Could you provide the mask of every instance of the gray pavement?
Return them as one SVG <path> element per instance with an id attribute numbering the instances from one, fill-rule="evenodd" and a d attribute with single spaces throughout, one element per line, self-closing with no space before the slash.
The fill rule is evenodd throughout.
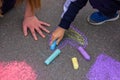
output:
<path id="1" fill-rule="evenodd" d="M 78 51 L 74 49 L 70 46 L 66 46 L 63 50 L 62 48 L 62 54 L 57 58 L 48 66 L 47 67 L 44 63 L 45 59 L 52 53 L 49 49 L 48 43 L 49 37 L 49 35 L 45 33 L 46 34 L 46 38 L 44 39 L 37 35 L 39 39 L 38 41 L 34 41 L 29 31 L 29 35 L 26 37 L 23 36 L 22 27 L 22 23 L 24 11 L 24 6 L 12 9 L 9 13 L 6 14 L 4 18 L 0 18 L 0 59 L 1 63 L 3 61 L 7 62 L 12 61 L 25 61 L 36 71 L 37 75 L 38 75 L 37 80 L 87 80 L 86 75 L 89 70 L 89 69 L 95 61 L 97 56 L 102 53 L 104 53 L 110 56 L 119 61 L 120 61 L 120 19 L 114 22 L 108 22 L 102 25 L 98 26 L 94 26 L 89 24 L 86 20 L 87 16 L 91 14 L 94 10 L 92 8 L 88 3 L 79 13 L 73 23 L 79 30 L 85 34 L 88 39 L 88 47 L 87 45 L 86 50 L 90 55 L 92 60 L 88 61 L 87 61 L 80 55 Z M 47 28 L 51 31 L 53 31 L 54 27 L 59 23 L 61 14 L 62 12 L 62 7 L 65 0 L 43 0 L 42 2 L 42 6 L 41 10 L 36 13 L 38 14 L 36 14 L 38 18 L 51 24 L 51 27 Z M 79 70 L 74 70 L 72 66 L 71 59 L 74 56 L 78 58 L 79 64 L 80 65 Z"/>

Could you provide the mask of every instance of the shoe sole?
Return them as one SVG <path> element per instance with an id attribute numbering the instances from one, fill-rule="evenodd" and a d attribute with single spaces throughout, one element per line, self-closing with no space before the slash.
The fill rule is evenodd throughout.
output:
<path id="1" fill-rule="evenodd" d="M 117 20 L 119 18 L 119 14 L 117 17 L 107 20 L 97 23 L 94 23 L 90 22 L 90 15 L 87 19 L 87 20 L 90 24 L 95 25 L 100 25 L 106 22 L 113 21 Z"/>

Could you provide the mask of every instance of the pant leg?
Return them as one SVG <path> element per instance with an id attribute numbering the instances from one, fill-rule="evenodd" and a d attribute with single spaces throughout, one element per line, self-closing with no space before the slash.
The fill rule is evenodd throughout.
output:
<path id="1" fill-rule="evenodd" d="M 1 8 L 2 12 L 2 14 L 4 14 L 13 8 L 16 2 L 16 0 L 3 0 L 3 4 Z"/>
<path id="2" fill-rule="evenodd" d="M 100 12 L 109 17 L 113 17 L 115 13 L 119 10 L 120 10 L 120 5 L 117 1 L 113 0 L 89 0 L 90 3 L 94 9 L 98 9 Z"/>

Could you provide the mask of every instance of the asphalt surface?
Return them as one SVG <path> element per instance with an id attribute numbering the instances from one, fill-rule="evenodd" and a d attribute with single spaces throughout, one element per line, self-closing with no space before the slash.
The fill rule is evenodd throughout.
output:
<path id="1" fill-rule="evenodd" d="M 48 56 L 52 53 L 49 48 L 48 43 L 50 35 L 45 33 L 46 37 L 45 39 L 41 38 L 39 34 L 37 34 L 39 40 L 37 41 L 34 40 L 29 31 L 29 35 L 25 38 L 22 31 L 22 23 L 24 12 L 24 5 L 21 6 L 13 9 L 4 16 L 4 18 L 0 18 L 0 60 L 1 62 L 20 61 L 25 61 L 35 70 L 37 75 L 38 75 L 37 80 L 87 80 L 86 75 L 88 72 L 90 68 L 94 63 L 96 59 L 97 56 L 102 53 L 106 54 L 110 56 L 118 61 L 120 61 L 120 34 L 120 19 L 117 20 L 117 21 L 105 23 L 99 26 L 94 26 L 89 24 L 86 19 L 93 11 L 95 11 L 90 5 L 89 2 L 79 13 L 73 23 L 73 25 L 77 27 L 81 32 L 85 34 L 88 40 L 88 46 L 86 47 L 86 51 L 88 52 L 91 57 L 91 61 L 86 61 L 79 53 L 78 51 L 70 46 L 69 45 L 62 49 L 62 52 L 59 57 L 56 58 L 50 65 L 46 66 L 44 62 Z M 42 3 L 42 7 L 40 11 L 38 11 L 36 15 L 40 20 L 45 21 L 51 24 L 52 25 L 48 29 L 52 32 L 57 25 L 58 25 L 62 11 L 62 7 L 65 1 L 66 0 L 43 0 Z M 77 57 L 79 62 L 80 66 L 78 70 L 74 70 L 72 66 L 71 59 L 73 57 Z"/>

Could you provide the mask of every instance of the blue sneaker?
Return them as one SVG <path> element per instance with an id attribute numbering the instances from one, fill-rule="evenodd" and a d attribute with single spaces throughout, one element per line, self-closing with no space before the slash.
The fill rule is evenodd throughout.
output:
<path id="1" fill-rule="evenodd" d="M 95 25 L 99 25 L 109 21 L 114 21 L 118 19 L 119 18 L 119 14 L 116 13 L 114 16 L 115 17 L 110 18 L 99 12 L 94 12 L 93 14 L 92 12 L 92 16 L 91 14 L 87 19 L 89 23 Z"/>

